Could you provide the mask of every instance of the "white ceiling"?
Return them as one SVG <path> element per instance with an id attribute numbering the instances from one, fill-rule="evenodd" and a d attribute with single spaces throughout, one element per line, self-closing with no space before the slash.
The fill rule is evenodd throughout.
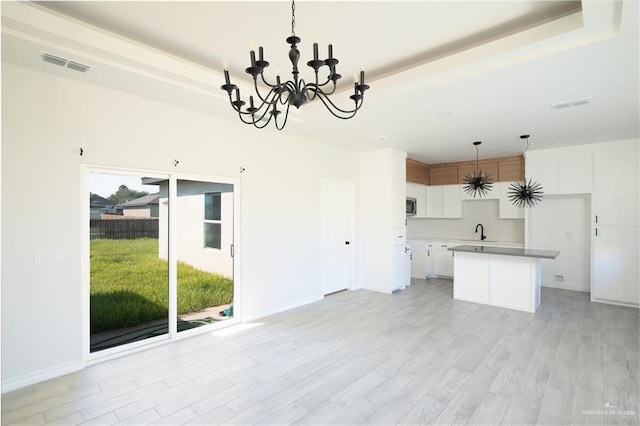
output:
<path id="1" fill-rule="evenodd" d="M 326 45 L 331 39 L 345 86 L 351 86 L 351 75 L 364 65 L 371 88 L 367 93 L 364 107 L 353 120 L 336 120 L 317 103 L 305 105 L 293 115 L 284 132 L 361 150 L 392 146 L 408 152 L 409 156 L 430 163 L 475 159 L 474 140 L 482 140 L 480 158 L 519 154 L 522 149 L 519 134 L 530 133 L 531 150 L 639 137 L 639 10 L 637 1 L 464 1 L 329 2 L 299 0 L 296 4 L 296 33 L 300 38 L 301 64 L 310 59 L 313 39 L 317 37 L 322 56 L 326 55 Z M 290 71 L 285 40 L 291 31 L 291 4 L 285 1 L 131 2 L 82 2 L 2 3 L 2 61 L 180 105 L 237 121 L 220 86 L 224 82 L 221 73 L 223 59 L 229 61 L 232 81 L 246 80 L 251 43 L 263 45 L 272 77 L 277 67 L 284 76 Z M 86 75 L 39 61 L 43 50 L 93 66 Z M 591 97 L 588 105 L 560 110 L 551 109 L 552 103 Z M 349 91 L 332 96 L 337 104 L 350 107 Z M 301 66 L 301 76 L 312 76 L 307 66 Z"/>

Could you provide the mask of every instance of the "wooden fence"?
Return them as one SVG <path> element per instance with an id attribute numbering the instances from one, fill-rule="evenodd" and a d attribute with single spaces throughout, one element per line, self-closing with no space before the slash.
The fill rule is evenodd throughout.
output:
<path id="1" fill-rule="evenodd" d="M 112 220 L 90 219 L 90 239 L 126 239 L 149 238 L 153 238 L 157 239 L 159 234 L 159 222 L 158 218 L 143 219 L 124 219 Z"/>

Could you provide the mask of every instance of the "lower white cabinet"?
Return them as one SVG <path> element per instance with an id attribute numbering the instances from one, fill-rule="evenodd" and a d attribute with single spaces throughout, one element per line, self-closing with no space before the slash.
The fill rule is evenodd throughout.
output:
<path id="1" fill-rule="evenodd" d="M 591 294 L 592 300 L 636 306 L 640 306 L 640 285 L 639 254 L 640 228 L 633 226 L 597 226 L 597 233 L 594 237 L 594 256 L 592 289 Z"/>
<path id="2" fill-rule="evenodd" d="M 428 276 L 427 269 L 427 258 L 428 252 L 427 247 L 428 243 L 424 241 L 408 241 L 408 244 L 411 248 L 411 277 L 416 278 L 424 279 Z"/>
<path id="3" fill-rule="evenodd" d="M 392 290 L 393 291 L 404 289 L 408 285 L 410 285 L 411 273 L 411 248 L 407 245 L 398 245 L 393 247 L 393 255 Z"/>
<path id="4" fill-rule="evenodd" d="M 426 262 L 426 276 L 429 277 L 434 275 L 434 257 L 433 244 L 431 243 L 427 243 L 427 248 L 426 246 L 427 251 Z"/>
<path id="5" fill-rule="evenodd" d="M 454 261 L 453 252 L 447 250 L 450 244 L 438 242 L 433 242 L 433 274 L 440 277 L 454 277 Z"/>

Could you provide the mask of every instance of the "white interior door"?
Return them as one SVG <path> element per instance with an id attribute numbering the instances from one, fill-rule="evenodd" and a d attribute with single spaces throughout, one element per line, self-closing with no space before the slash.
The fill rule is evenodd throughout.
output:
<path id="1" fill-rule="evenodd" d="M 322 239 L 322 279 L 323 293 L 327 294 L 346 289 L 352 287 L 353 265 L 353 234 L 354 212 L 354 187 L 352 182 L 329 180 L 324 179 L 322 183 L 321 195 L 322 199 L 321 217 Z"/>

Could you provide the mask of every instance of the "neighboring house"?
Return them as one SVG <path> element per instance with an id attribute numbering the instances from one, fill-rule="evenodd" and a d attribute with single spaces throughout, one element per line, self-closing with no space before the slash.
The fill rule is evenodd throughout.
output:
<path id="1" fill-rule="evenodd" d="M 158 204 L 159 200 L 159 195 L 157 194 L 151 194 L 125 202 L 116 206 L 118 213 L 126 217 L 134 217 L 155 218 L 159 217 L 159 208 Z"/>
<path id="2" fill-rule="evenodd" d="M 198 269 L 219 274 L 233 279 L 233 259 L 231 255 L 231 246 L 233 242 L 233 185 L 218 183 L 179 180 L 177 190 L 178 201 L 177 212 L 177 244 L 178 260 Z M 164 259 L 168 259 L 168 216 L 169 212 L 168 199 L 168 184 L 166 180 L 154 182 L 160 186 L 159 237 L 159 256 Z M 147 179 L 146 184 L 152 183 Z"/>
<path id="3" fill-rule="evenodd" d="M 101 215 L 107 213 L 112 213 L 116 203 L 113 202 L 97 194 L 90 194 L 90 219 L 101 219 Z"/>

